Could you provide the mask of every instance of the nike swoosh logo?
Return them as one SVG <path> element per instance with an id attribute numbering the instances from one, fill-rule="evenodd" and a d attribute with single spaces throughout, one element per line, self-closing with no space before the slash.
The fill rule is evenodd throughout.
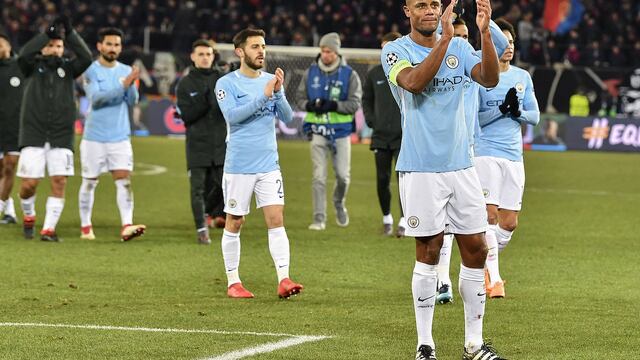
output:
<path id="1" fill-rule="evenodd" d="M 423 302 L 427 300 L 435 297 L 437 295 L 433 294 L 435 295 L 422 299 L 424 298 L 418 297 L 417 301 L 418 300 L 419 302 Z"/>
<path id="2" fill-rule="evenodd" d="M 376 82 L 378 84 L 376 85 L 381 85 L 386 83 L 386 81 L 384 80 L 380 80 Z"/>
<path id="3" fill-rule="evenodd" d="M 239 94 L 241 95 L 237 95 L 238 100 L 239 99 L 244 97 L 248 95 L 249 94 Z"/>
<path id="4" fill-rule="evenodd" d="M 486 92 L 489 92 L 494 90 L 496 88 L 486 88 Z"/>
<path id="5" fill-rule="evenodd" d="M 191 92 L 190 95 L 192 97 L 196 96 L 197 94 L 198 96 L 198 92 Z"/>
<path id="6" fill-rule="evenodd" d="M 486 291 L 485 293 L 477 293 L 477 296 L 481 297 L 486 295 Z"/>
<path id="7" fill-rule="evenodd" d="M 282 265 L 277 267 L 280 268 L 278 269 L 283 268 L 287 266 L 289 265 Z"/>

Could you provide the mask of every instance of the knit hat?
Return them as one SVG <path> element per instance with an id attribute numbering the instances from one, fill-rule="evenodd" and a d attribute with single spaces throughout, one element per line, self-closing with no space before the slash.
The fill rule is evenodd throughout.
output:
<path id="1" fill-rule="evenodd" d="M 322 47 L 326 47 L 330 49 L 336 53 L 340 53 L 341 42 L 339 34 L 335 32 L 325 34 L 320 40 L 319 45 L 322 49 Z"/>

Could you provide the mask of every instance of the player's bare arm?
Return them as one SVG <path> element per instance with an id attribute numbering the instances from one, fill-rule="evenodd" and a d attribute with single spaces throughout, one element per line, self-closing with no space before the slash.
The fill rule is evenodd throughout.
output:
<path id="1" fill-rule="evenodd" d="M 476 22 L 481 34 L 482 61 L 472 69 L 472 77 L 476 82 L 485 87 L 494 87 L 498 84 L 499 78 L 499 68 L 498 57 L 491 36 L 489 28 L 492 10 L 491 9 L 490 0 L 476 0 L 477 10 Z"/>
<path id="2" fill-rule="evenodd" d="M 399 72 L 396 79 L 398 85 L 404 89 L 412 93 L 417 94 L 421 93 L 424 89 L 433 79 L 437 73 L 442 63 L 450 42 L 453 37 L 453 9 L 458 0 L 453 0 L 447 7 L 442 15 L 439 19 L 443 25 L 443 32 L 441 37 L 435 44 L 430 54 L 416 67 L 408 67 Z M 422 45 L 425 42 L 429 42 L 425 35 L 416 30 L 413 21 L 435 21 L 437 28 L 438 14 L 442 5 L 440 0 L 416 0 L 414 1 L 409 1 L 405 7 L 405 13 L 410 17 L 417 13 L 423 13 L 416 18 L 412 20 L 412 29 L 411 36 L 413 40 Z M 435 38 L 435 32 L 430 36 Z"/>

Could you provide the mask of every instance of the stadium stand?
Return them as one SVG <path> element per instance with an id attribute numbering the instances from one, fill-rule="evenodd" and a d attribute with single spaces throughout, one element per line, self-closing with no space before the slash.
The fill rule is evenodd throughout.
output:
<path id="1" fill-rule="evenodd" d="M 143 47 L 146 34 L 151 50 L 160 51 L 188 52 L 194 38 L 210 38 L 220 43 L 229 43 L 233 35 L 243 28 L 250 26 L 268 29 L 269 44 L 307 46 L 317 45 L 320 35 L 337 30 L 341 35 L 344 48 L 378 48 L 382 34 L 391 31 L 408 32 L 408 23 L 398 1 L 276 0 L 271 1 L 249 0 L 178 1 L 174 0 L 88 1 L 58 0 L 2 0 L 2 22 L 14 44 L 19 46 L 44 27 L 61 11 L 72 18 L 82 36 L 89 43 L 94 43 L 98 29 L 105 26 L 115 26 L 125 30 L 128 44 Z M 574 65 L 597 66 L 640 66 L 640 2 L 629 0 L 615 2 L 600 0 L 582 1 L 584 8 L 578 28 L 561 35 L 551 33 L 543 27 L 545 2 L 529 0 L 493 0 L 493 18 L 503 16 L 518 29 L 518 49 L 522 61 L 536 65 L 547 65 L 566 61 Z M 473 22 L 475 2 L 465 0 L 465 20 Z M 475 29 L 471 26 L 471 39 L 475 40 Z"/>

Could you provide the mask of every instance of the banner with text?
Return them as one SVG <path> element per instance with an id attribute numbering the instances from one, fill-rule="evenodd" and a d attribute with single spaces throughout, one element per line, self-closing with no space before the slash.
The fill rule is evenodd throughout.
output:
<path id="1" fill-rule="evenodd" d="M 576 117 L 570 117 L 564 123 L 564 140 L 569 150 L 583 150 L 606 151 L 631 152 L 640 152 L 640 119 L 636 118 Z"/>

